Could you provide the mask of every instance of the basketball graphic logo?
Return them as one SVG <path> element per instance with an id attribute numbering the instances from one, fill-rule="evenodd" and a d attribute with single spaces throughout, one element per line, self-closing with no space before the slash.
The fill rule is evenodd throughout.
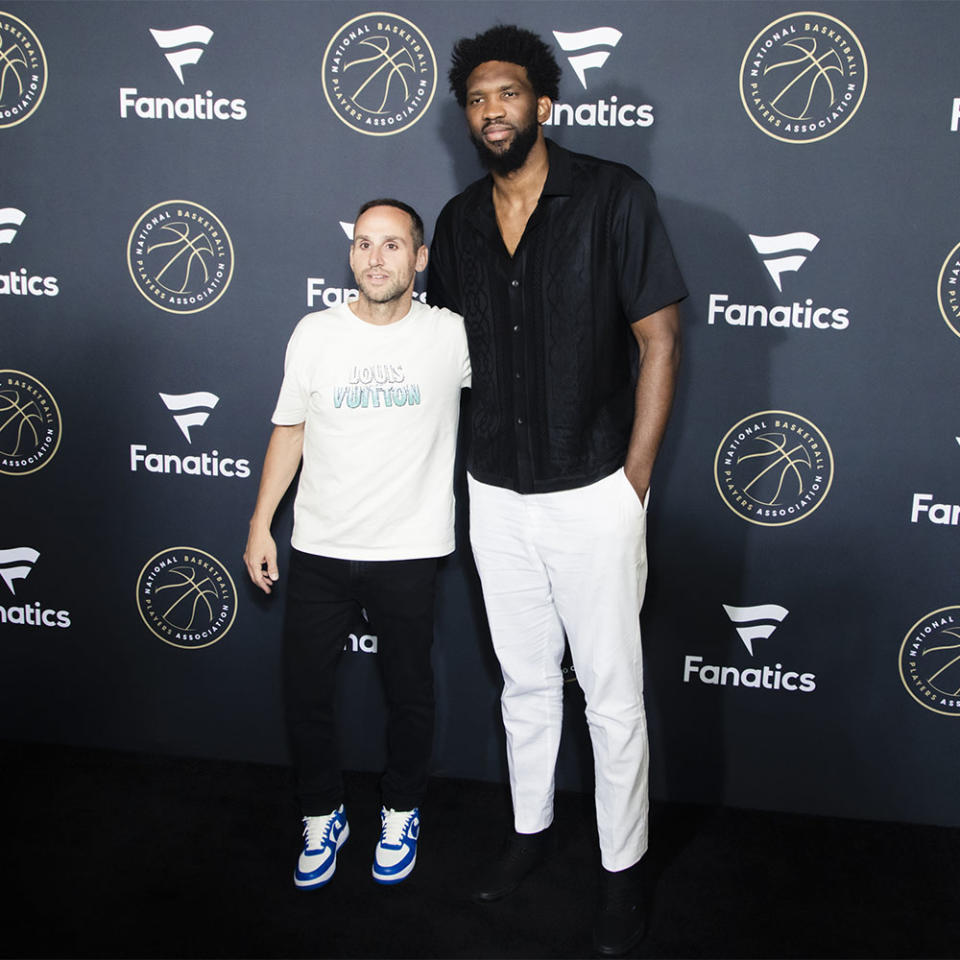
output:
<path id="1" fill-rule="evenodd" d="M 899 667 L 901 679 L 908 693 L 921 705 L 934 712 L 945 716 L 960 717 L 960 606 L 950 606 L 933 611 L 913 625 L 904 638 L 900 648 Z"/>
<path id="2" fill-rule="evenodd" d="M 234 583 L 225 567 L 214 557 L 204 551 L 189 547 L 178 547 L 162 551 L 150 559 L 141 570 L 137 584 L 137 603 L 141 618 L 154 635 L 168 644 L 183 649 L 198 649 L 212 645 L 224 637 L 232 625 L 236 611 L 236 592 Z"/>
<path id="3" fill-rule="evenodd" d="M 44 51 L 38 38 L 24 22 L 8 13 L 0 11 L 0 129 L 15 126 L 25 120 L 36 110 L 43 98 L 47 83 L 47 65 Z"/>
<path id="4" fill-rule="evenodd" d="M 740 70 L 740 95 L 745 110 L 756 125 L 771 137 L 788 143 L 812 143 L 828 137 L 846 125 L 860 106 L 867 83 L 867 61 L 859 40 L 846 24 L 824 13 L 801 12 L 782 17 L 765 27 L 754 39 L 745 53 Z"/>
<path id="5" fill-rule="evenodd" d="M 19 370 L 0 370 L 0 474 L 19 476 L 33 473 L 47 465 L 59 448 L 62 427 L 59 409 L 53 396 L 43 384 L 30 375 Z"/>
<path id="6" fill-rule="evenodd" d="M 133 226 L 128 240 L 127 251 L 128 270 L 139 292 L 154 305 L 168 312 L 180 314 L 192 314 L 203 310 L 215 303 L 225 292 L 233 275 L 234 255 L 230 237 L 221 221 L 205 207 L 189 201 L 173 200 L 158 204 L 146 211 Z"/>
<path id="7" fill-rule="evenodd" d="M 373 136 L 386 136 L 401 132 L 416 123 L 429 107 L 436 89 L 437 69 L 433 51 L 425 35 L 410 21 L 391 13 L 368 13 L 350 20 L 331 38 L 324 55 L 322 67 L 323 88 L 328 104 L 340 120 L 356 131 Z"/>
<path id="8" fill-rule="evenodd" d="M 764 411 L 745 418 L 735 425 L 722 440 L 715 457 L 714 474 L 717 489 L 727 506 L 740 517 L 758 525 L 781 526 L 793 523 L 807 516 L 820 506 L 830 489 L 834 471 L 832 451 L 823 433 L 808 419 L 786 411 Z"/>
<path id="9" fill-rule="evenodd" d="M 960 337 L 960 243 L 949 254 L 943 264 L 938 280 L 938 302 L 941 314 L 953 333 Z"/>

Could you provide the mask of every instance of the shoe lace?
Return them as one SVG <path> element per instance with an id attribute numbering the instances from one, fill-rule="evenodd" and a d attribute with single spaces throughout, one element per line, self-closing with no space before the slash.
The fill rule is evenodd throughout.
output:
<path id="1" fill-rule="evenodd" d="M 415 815 L 416 810 L 398 811 L 391 809 L 384 809 L 382 820 L 381 843 L 398 845 L 408 825 Z"/>
<path id="2" fill-rule="evenodd" d="M 326 843 L 336 815 L 336 811 L 330 814 L 321 816 L 309 816 L 303 818 L 303 835 L 305 839 L 305 848 L 309 850 L 319 849 Z"/>

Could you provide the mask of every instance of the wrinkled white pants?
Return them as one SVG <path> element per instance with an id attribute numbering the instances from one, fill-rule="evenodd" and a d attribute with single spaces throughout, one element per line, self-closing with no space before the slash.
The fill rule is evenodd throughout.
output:
<path id="1" fill-rule="evenodd" d="M 561 664 L 566 633 L 578 680 L 585 695 L 587 720 L 594 754 L 596 811 L 603 867 L 614 872 L 632 866 L 647 850 L 648 760 L 639 615 L 646 582 L 645 509 L 622 469 L 599 481 L 579 489 L 543 494 L 520 494 L 469 478 L 471 544 L 481 580 L 490 631 L 505 683 L 501 699 L 516 830 L 528 834 L 545 829 L 552 823 L 555 767 L 561 732 L 563 702 Z"/>

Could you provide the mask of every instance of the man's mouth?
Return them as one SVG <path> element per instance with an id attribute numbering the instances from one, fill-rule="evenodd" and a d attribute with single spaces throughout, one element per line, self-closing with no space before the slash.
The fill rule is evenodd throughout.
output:
<path id="1" fill-rule="evenodd" d="M 495 124 L 491 123 L 484 127 L 482 131 L 482 135 L 485 140 L 492 143 L 498 143 L 508 138 L 513 129 L 512 126 L 504 124 Z"/>

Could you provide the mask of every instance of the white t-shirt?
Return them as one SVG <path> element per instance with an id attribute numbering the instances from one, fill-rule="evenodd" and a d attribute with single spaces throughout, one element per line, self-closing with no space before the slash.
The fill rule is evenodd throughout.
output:
<path id="1" fill-rule="evenodd" d="M 447 555 L 454 549 L 454 499 L 452 482 L 461 389 L 470 385 L 471 371 L 463 319 L 458 314 L 414 300 L 406 317 L 381 327 L 361 320 L 345 304 L 304 316 L 295 328 L 287 348 L 284 377 L 272 422 L 278 425 L 305 424 L 302 470 L 294 508 L 293 547 L 306 553 L 345 559 L 368 560 L 414 559 Z"/>

